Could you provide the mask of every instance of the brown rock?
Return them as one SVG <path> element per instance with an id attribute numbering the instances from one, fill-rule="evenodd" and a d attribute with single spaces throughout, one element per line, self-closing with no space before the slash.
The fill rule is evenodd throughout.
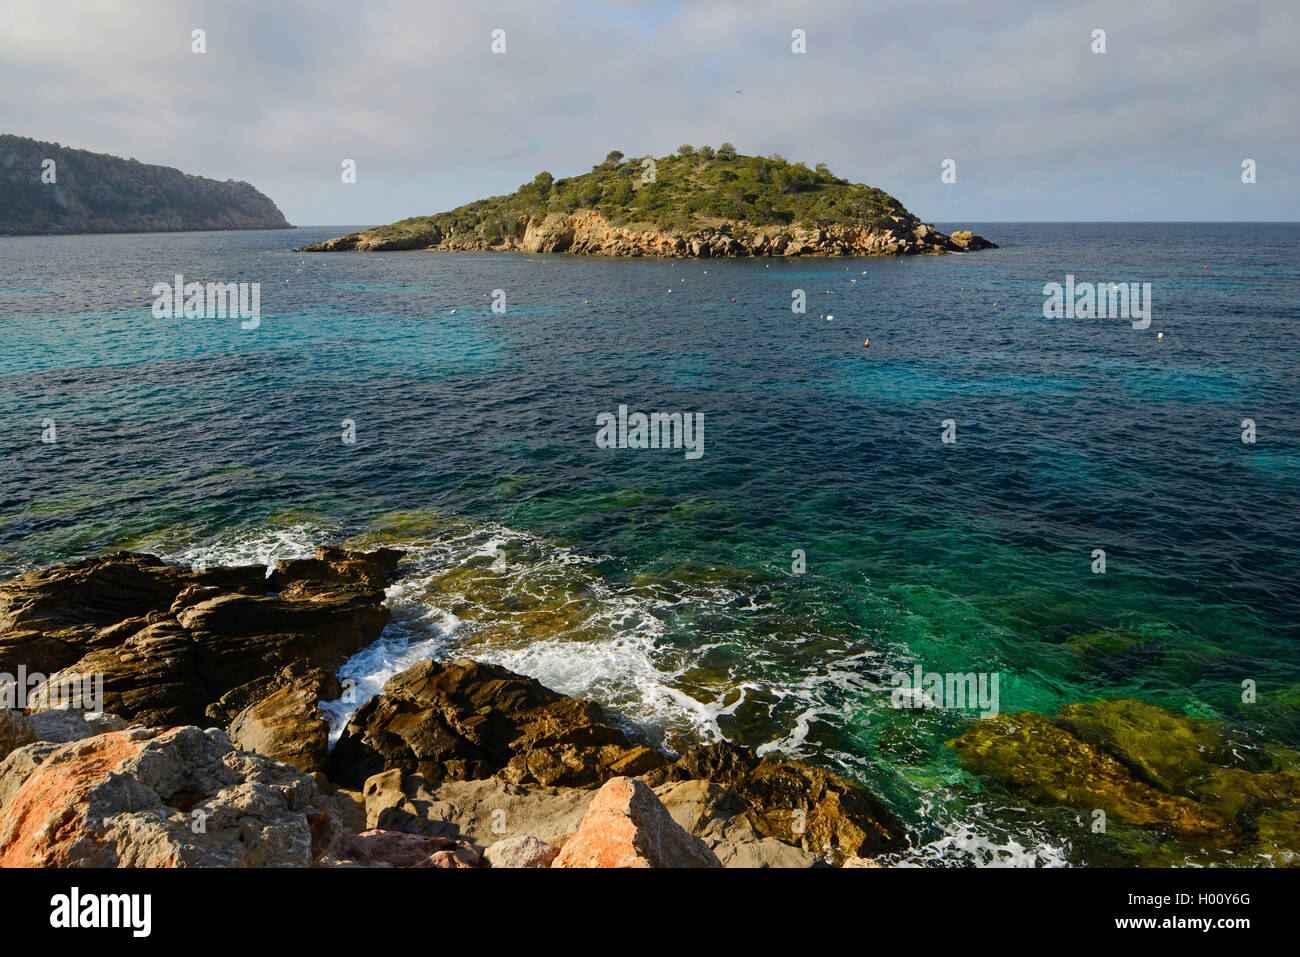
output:
<path id="1" fill-rule="evenodd" d="M 280 685 L 273 690 L 264 690 L 263 695 L 238 713 L 230 723 L 228 730 L 232 742 L 237 749 L 264 755 L 290 764 L 304 771 L 325 771 L 329 763 L 329 720 L 317 705 L 322 700 L 333 700 L 341 694 L 341 684 L 332 672 L 319 668 L 303 668 L 296 665 L 284 670 L 278 678 Z"/>
<path id="2" fill-rule="evenodd" d="M 432 784 L 417 775 L 405 775 L 396 770 L 374 776 L 365 783 L 365 827 L 393 829 L 432 836 L 458 837 L 477 847 L 487 847 L 504 840 L 533 836 L 557 846 L 578 829 L 594 791 L 580 789 L 528 788 L 492 779 L 469 781 L 445 781 Z"/>
<path id="3" fill-rule="evenodd" d="M 871 792 L 857 784 L 823 770 L 793 762 L 783 762 L 771 757 L 758 758 L 749 749 L 726 742 L 693 748 L 672 765 L 646 775 L 646 780 L 653 788 L 669 782 L 696 780 L 713 782 L 731 790 L 745 807 L 745 816 L 759 835 L 787 842 L 836 862 L 846 856 L 872 856 L 903 849 L 907 844 L 905 826 Z"/>
<path id="4" fill-rule="evenodd" d="M 38 740 L 38 736 L 29 719 L 20 712 L 10 709 L 0 709 L 0 760 L 8 756 L 12 751 Z"/>
<path id="5" fill-rule="evenodd" d="M 498 666 L 461 659 L 450 662 L 425 661 L 389 680 L 383 692 L 358 709 L 334 749 L 330 777 L 353 788 L 378 772 L 395 769 L 419 775 L 430 782 L 498 777 L 505 781 L 561 787 L 585 787 L 618 775 L 639 775 L 665 764 L 667 759 L 653 749 L 631 743 L 623 731 L 607 723 L 600 708 L 593 702 L 570 698 Z"/>
<path id="6" fill-rule="evenodd" d="M 399 556 L 389 549 L 367 554 L 322 547 L 314 559 L 279 563 L 269 580 L 264 565 L 203 571 L 167 564 L 151 556 L 122 552 L 24 575 L 0 586 L 0 671 L 14 672 L 21 665 L 56 679 L 103 675 L 104 709 L 141 724 L 160 726 L 205 722 L 207 709 L 233 690 L 263 680 L 263 691 L 274 687 L 265 681 L 293 663 L 330 668 L 378 638 L 388 619 L 383 587 Z M 252 703 L 253 694 L 228 705 L 225 718 Z"/>

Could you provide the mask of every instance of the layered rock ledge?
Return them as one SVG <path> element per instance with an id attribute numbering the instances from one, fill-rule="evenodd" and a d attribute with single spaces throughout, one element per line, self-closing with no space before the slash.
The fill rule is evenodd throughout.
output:
<path id="1" fill-rule="evenodd" d="M 398 236 L 376 231 L 357 232 L 295 250 L 302 252 L 377 252 L 416 249 L 447 251 L 561 253 L 604 256 L 683 257 L 708 258 L 827 256 L 881 256 L 952 253 L 996 248 L 995 244 L 966 230 L 945 234 L 907 214 L 893 217 L 889 227 L 839 224 L 799 226 L 757 226 L 744 221 L 722 220 L 704 229 L 680 230 L 659 228 L 646 224 L 615 225 L 596 210 L 580 210 L 570 214 L 549 214 L 542 220 L 521 216 L 510 232 L 490 239 L 475 231 L 445 232 L 435 224 L 422 231 Z"/>

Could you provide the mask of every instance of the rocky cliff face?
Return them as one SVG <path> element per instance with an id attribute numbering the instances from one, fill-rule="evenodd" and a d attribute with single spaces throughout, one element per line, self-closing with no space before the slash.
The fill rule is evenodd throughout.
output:
<path id="1" fill-rule="evenodd" d="M 0 135 L 0 234 L 37 234 L 287 228 L 291 226 L 272 201 L 246 182 L 224 182 L 188 175 L 178 170 L 9 135 Z M 53 160 L 53 182 L 42 181 L 49 178 L 47 160 Z"/>
<path id="2" fill-rule="evenodd" d="M 889 228 L 836 224 L 824 226 L 756 226 L 746 222 L 723 220 L 710 227 L 684 232 L 650 227 L 616 226 L 596 210 L 579 210 L 571 214 L 551 214 L 540 221 L 522 217 L 514 233 L 489 241 L 474 231 L 445 234 L 436 226 L 423 235 L 392 237 L 360 232 L 304 247 L 299 251 L 388 251 L 406 249 L 426 249 L 448 251 L 499 251 L 537 253 L 567 253 L 610 256 L 684 257 L 811 256 L 868 256 L 958 252 L 996 247 L 993 243 L 965 230 L 946 235 L 910 216 L 895 216 Z"/>

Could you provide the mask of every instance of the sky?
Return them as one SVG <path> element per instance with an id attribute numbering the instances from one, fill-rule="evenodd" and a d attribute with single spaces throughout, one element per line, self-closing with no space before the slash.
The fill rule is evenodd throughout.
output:
<path id="1" fill-rule="evenodd" d="M 0 131 L 256 185 L 297 225 L 367 225 L 438 212 L 481 197 L 511 192 L 545 168 L 558 177 L 587 172 L 613 148 L 632 156 L 672 153 L 680 144 L 734 144 L 738 151 L 827 164 L 837 175 L 885 189 L 926 222 L 1300 220 L 1300 0 L 888 0 L 696 0 L 692 2 L 529 0 L 278 0 L 0 0 Z M 356 183 L 342 182 L 342 162 L 356 161 Z M 1241 182 L 1245 159 L 1255 160 L 1256 183 Z M 492 31 L 504 30 L 505 53 L 492 53 Z M 195 29 L 205 30 L 206 53 L 192 52 Z M 947 159 L 955 161 L 956 182 L 940 182 Z M 806 53 L 792 51 L 794 30 L 804 31 Z M 1095 30 L 1105 30 L 1105 53 L 1093 53 Z"/>

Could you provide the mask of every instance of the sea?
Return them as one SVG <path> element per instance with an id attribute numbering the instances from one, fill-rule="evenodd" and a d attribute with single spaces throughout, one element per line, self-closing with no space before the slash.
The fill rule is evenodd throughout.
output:
<path id="1" fill-rule="evenodd" d="M 912 845 L 894 864 L 1044 866 L 1139 863 L 1123 845 L 1080 826 L 1087 812 L 1036 805 L 969 773 L 947 742 L 984 717 L 970 708 L 899 706 L 899 674 L 997 676 L 997 711 L 1052 714 L 1069 703 L 1129 697 L 1230 725 L 1261 746 L 1300 748 L 1300 224 L 965 224 L 1001 247 L 963 255 L 860 259 L 645 260 L 503 253 L 307 254 L 292 249 L 358 228 L 336 226 L 267 231 L 0 238 L 0 577 L 122 548 L 208 566 L 309 556 L 318 544 L 405 548 L 408 558 L 387 596 L 394 618 L 380 641 L 342 666 L 365 694 L 419 659 L 462 655 L 499 663 L 565 693 L 594 698 L 636 737 L 673 752 L 721 738 L 828 768 L 867 784 L 907 823 Z M 1149 321 L 1045 314 L 1050 283 L 1150 286 Z M 177 314 L 154 306 L 179 275 L 185 283 L 257 283 L 258 319 Z M 659 449 L 599 436 L 621 417 L 679 414 L 696 425 L 697 456 L 666 425 Z M 324 704 L 340 722 L 355 705 Z"/>

